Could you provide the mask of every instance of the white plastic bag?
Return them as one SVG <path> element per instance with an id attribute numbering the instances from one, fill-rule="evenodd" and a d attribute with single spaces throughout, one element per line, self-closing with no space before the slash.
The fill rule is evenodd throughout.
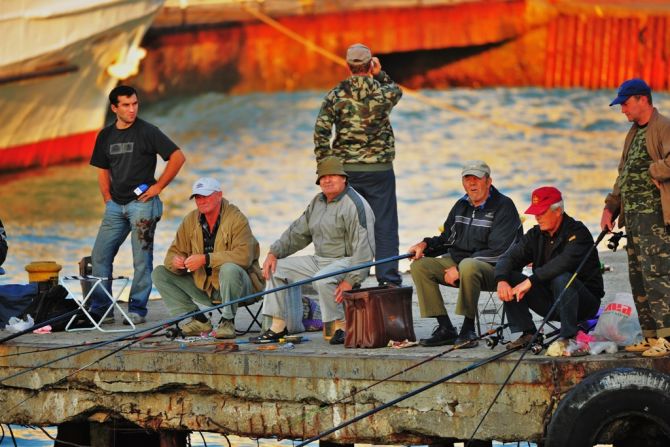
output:
<path id="1" fill-rule="evenodd" d="M 641 329 L 632 294 L 628 293 L 617 293 L 615 297 L 605 302 L 604 307 L 593 332 L 593 335 L 601 339 L 609 340 L 614 342 L 621 346 L 631 345 L 640 342 L 642 338 Z"/>
<path id="2" fill-rule="evenodd" d="M 16 317 L 11 317 L 6 325 L 5 330 L 11 333 L 17 333 L 30 328 L 34 326 L 34 322 L 31 316 L 27 314 L 26 321 L 22 320 Z"/>

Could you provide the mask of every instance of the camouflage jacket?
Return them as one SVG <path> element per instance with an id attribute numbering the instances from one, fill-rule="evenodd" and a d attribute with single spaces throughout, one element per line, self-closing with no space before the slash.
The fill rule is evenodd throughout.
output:
<path id="1" fill-rule="evenodd" d="M 647 150 L 652 160 L 649 170 L 650 176 L 661 183 L 660 191 L 662 211 L 665 224 L 670 225 L 670 119 L 660 114 L 655 107 L 647 127 L 646 136 L 646 144 Z M 612 191 L 605 200 L 605 207 L 616 216 L 620 214 L 618 224 L 620 228 L 626 225 L 623 218 L 620 185 L 620 176 L 628 157 L 628 153 L 638 128 L 634 122 L 626 137 L 623 150 L 618 169 L 619 175 L 616 180 Z"/>
<path id="2" fill-rule="evenodd" d="M 389 117 L 393 107 L 397 104 L 402 95 L 402 89 L 383 71 L 374 77 L 354 75 L 343 81 L 326 95 L 316 121 L 314 133 L 315 154 L 317 161 L 327 156 L 335 156 L 341 159 L 345 165 L 354 163 L 359 164 L 391 163 L 395 157 L 394 136 Z M 333 124 L 335 128 L 335 137 L 331 147 L 330 142 Z"/>

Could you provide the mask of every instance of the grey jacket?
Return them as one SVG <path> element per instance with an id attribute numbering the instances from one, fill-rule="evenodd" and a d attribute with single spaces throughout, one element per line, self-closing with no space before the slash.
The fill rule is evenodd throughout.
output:
<path id="1" fill-rule="evenodd" d="M 313 243 L 316 256 L 328 258 L 351 258 L 351 264 L 356 265 L 371 261 L 375 256 L 374 219 L 374 213 L 368 203 L 351 187 L 347 186 L 344 192 L 328 204 L 325 196 L 321 193 L 316 195 L 299 218 L 293 222 L 277 241 L 272 244 L 269 251 L 279 259 L 287 257 Z M 345 276 L 345 280 L 352 285 L 359 284 L 368 276 L 369 268 L 351 272 Z"/>

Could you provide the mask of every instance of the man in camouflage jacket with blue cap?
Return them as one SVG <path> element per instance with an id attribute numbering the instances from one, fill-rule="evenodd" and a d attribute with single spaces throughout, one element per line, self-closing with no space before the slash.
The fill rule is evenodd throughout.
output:
<path id="1" fill-rule="evenodd" d="M 375 241 L 377 260 L 399 255 L 398 221 L 393 162 L 395 157 L 394 136 L 389 117 L 392 109 L 402 97 L 402 91 L 382 69 L 378 58 L 373 57 L 369 48 L 359 43 L 348 48 L 346 58 L 351 75 L 326 94 L 316 121 L 314 134 L 315 152 L 317 162 L 328 156 L 335 156 L 342 160 L 350 185 L 366 199 L 375 214 Z M 402 280 L 396 261 L 376 266 L 376 277 L 380 284 L 401 284 Z M 335 125 L 335 136 L 331 146 L 332 129 Z"/>
<path id="2" fill-rule="evenodd" d="M 621 105 L 621 111 L 632 124 L 626 137 L 618 169 L 618 175 L 611 193 L 607 196 L 601 220 L 601 228 L 611 230 L 618 215 L 618 227 L 626 227 L 629 277 L 644 341 L 625 347 L 628 352 L 641 352 L 644 357 L 659 357 L 670 356 L 670 119 L 660 114 L 653 104 L 651 90 L 644 80 L 635 78 L 626 81 L 620 86 L 616 97 L 609 105 Z"/>

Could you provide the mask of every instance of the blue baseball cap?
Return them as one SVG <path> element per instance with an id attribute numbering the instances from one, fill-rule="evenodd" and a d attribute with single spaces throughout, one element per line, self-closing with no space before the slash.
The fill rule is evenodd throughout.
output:
<path id="1" fill-rule="evenodd" d="M 637 95 L 647 95 L 651 94 L 651 90 L 647 83 L 643 79 L 634 78 L 626 81 L 622 83 L 617 92 L 617 97 L 610 103 L 610 107 L 611 106 L 624 103 L 629 97 Z"/>

